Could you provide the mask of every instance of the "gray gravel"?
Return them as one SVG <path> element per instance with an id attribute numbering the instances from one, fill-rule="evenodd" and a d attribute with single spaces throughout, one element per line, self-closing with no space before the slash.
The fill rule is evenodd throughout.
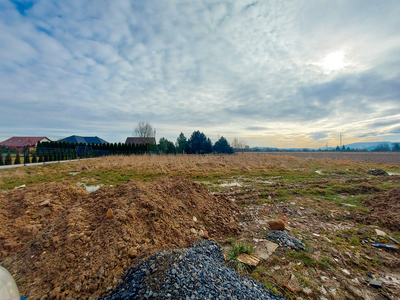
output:
<path id="1" fill-rule="evenodd" d="M 109 295 L 103 295 L 100 299 L 108 300 L 115 299 L 183 299 L 187 300 L 194 299 L 287 299 L 279 295 L 274 294 L 252 278 L 241 276 L 232 269 L 225 266 L 221 247 L 213 241 L 199 240 L 190 248 L 167 250 L 156 254 L 134 268 L 129 269 L 121 283 Z"/>
<path id="2" fill-rule="evenodd" d="M 297 239 L 288 235 L 287 231 L 271 230 L 266 235 L 266 239 L 267 239 L 278 244 L 278 245 L 282 245 L 286 247 L 288 247 L 288 246 L 297 251 L 306 249 L 306 245 Z"/>

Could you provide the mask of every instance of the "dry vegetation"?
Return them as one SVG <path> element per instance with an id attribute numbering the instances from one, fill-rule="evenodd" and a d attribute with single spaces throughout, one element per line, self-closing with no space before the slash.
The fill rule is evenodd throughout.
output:
<path id="1" fill-rule="evenodd" d="M 372 168 L 384 168 L 389 171 L 395 172 L 400 170 L 399 165 L 389 165 L 378 163 L 368 163 L 360 161 L 307 158 L 298 158 L 287 155 L 277 156 L 265 154 L 238 154 L 236 155 L 172 155 L 112 156 L 93 159 L 34 167 L 24 167 L 15 169 L 0 171 L 0 189 L 8 189 L 23 184 L 40 183 L 66 180 L 73 183 L 114 184 L 124 182 L 129 179 L 147 180 L 159 176 L 181 176 L 191 179 L 205 179 L 236 175 L 272 175 L 299 174 L 307 175 L 314 174 L 315 170 L 320 170 L 324 173 L 335 174 L 361 174 Z M 69 174 L 72 172 L 82 172 L 76 175 Z"/>
<path id="2" fill-rule="evenodd" d="M 274 156 L 263 153 L 228 155 L 170 155 L 116 156 L 0 171 L 0 225 L 8 230 L 0 231 L 0 264 L 9 266 L 25 294 L 33 293 L 29 299 L 45 299 L 55 287 L 60 287 L 60 299 L 96 299 L 100 292 L 115 286 L 124 270 L 129 264 L 137 262 L 138 258 L 169 247 L 184 246 L 199 237 L 190 230 L 210 232 L 212 238 L 223 244 L 228 239 L 247 243 L 256 249 L 259 244 L 254 239 L 263 240 L 269 221 L 279 217 L 286 221 L 288 233 L 307 244 L 307 251 L 295 252 L 280 246 L 269 260 L 262 262 L 257 268 L 243 271 L 268 287 L 292 299 L 360 299 L 369 297 L 373 299 L 395 298 L 400 292 L 399 252 L 374 248 L 371 243 L 394 243 L 388 237 L 376 236 L 376 227 L 400 241 L 398 193 L 400 184 L 400 176 L 370 176 L 367 170 L 380 168 L 393 174 L 400 174 L 400 165 L 328 158 L 300 158 L 287 155 Z M 369 287 L 366 272 L 385 282 L 385 288 L 378 290 Z M 81 186 L 104 185 L 100 190 L 92 193 L 86 192 Z M 24 264 L 24 258 L 35 254 L 34 265 Z M 108 207 L 114 210 L 114 219 L 107 221 L 106 214 Z M 101 258 L 93 267 L 87 266 L 87 257 L 92 260 L 96 257 Z M 51 266 L 57 265 L 58 270 L 46 272 L 45 263 Z M 69 251 L 75 253 L 75 258 L 63 262 Z M 28 187 L 21 189 L 13 188 L 24 184 Z M 112 231 L 107 227 L 115 223 Z"/>

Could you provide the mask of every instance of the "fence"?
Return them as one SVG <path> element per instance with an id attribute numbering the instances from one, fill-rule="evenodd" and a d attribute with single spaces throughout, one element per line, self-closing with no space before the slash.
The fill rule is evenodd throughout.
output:
<path id="1" fill-rule="evenodd" d="M 147 154 L 154 154 L 154 151 L 129 151 L 107 150 L 102 150 L 94 149 L 90 146 L 84 146 L 80 145 L 73 148 L 52 148 L 44 146 L 41 146 L 37 148 L 24 147 L 21 154 L 17 149 L 11 149 L 1 148 L 0 153 L 3 159 L 2 160 L 3 164 L 18 164 L 17 157 L 17 153 L 20 157 L 20 164 L 33 163 L 42 163 L 54 161 L 60 161 L 77 159 L 92 158 L 113 155 L 127 155 L 140 154 L 138 155 Z M 6 162 L 7 153 L 10 153 L 11 161 Z M 0 164 L 1 166 L 1 159 Z"/>

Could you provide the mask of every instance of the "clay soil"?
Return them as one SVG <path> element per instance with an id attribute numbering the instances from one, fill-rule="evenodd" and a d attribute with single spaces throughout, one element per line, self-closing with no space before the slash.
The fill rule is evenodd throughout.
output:
<path id="1" fill-rule="evenodd" d="M 37 184 L 29 187 L 0 193 L 0 263 L 8 269 L 15 278 L 21 294 L 29 299 L 97 299 L 100 294 L 115 287 L 128 266 L 157 251 L 169 248 L 184 247 L 208 233 L 211 238 L 222 239 L 239 234 L 235 215 L 241 210 L 238 206 L 224 197 L 214 196 L 199 184 L 185 179 L 173 177 L 163 177 L 144 182 L 129 181 L 114 187 L 106 186 L 95 192 L 89 193 L 76 185 L 64 182 L 60 183 Z"/>

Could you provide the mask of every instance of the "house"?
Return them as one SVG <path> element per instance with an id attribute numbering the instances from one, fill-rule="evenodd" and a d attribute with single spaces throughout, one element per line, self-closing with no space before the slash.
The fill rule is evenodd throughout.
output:
<path id="1" fill-rule="evenodd" d="M 46 137 L 12 137 L 0 143 L 0 146 L 4 147 L 11 148 L 15 147 L 20 150 L 23 150 L 24 147 L 36 147 L 38 142 L 50 142 L 51 140 Z"/>
<path id="2" fill-rule="evenodd" d="M 84 137 L 73 135 L 72 136 L 62 139 L 58 140 L 58 142 L 66 142 L 75 143 L 80 144 L 78 143 L 89 144 L 93 144 L 91 143 L 98 144 L 108 144 L 108 142 L 96 136 L 94 137 Z"/>
<path id="3" fill-rule="evenodd" d="M 136 145 L 147 144 L 151 144 L 155 145 L 156 144 L 156 140 L 155 137 L 127 137 L 125 144 L 132 144 Z"/>

